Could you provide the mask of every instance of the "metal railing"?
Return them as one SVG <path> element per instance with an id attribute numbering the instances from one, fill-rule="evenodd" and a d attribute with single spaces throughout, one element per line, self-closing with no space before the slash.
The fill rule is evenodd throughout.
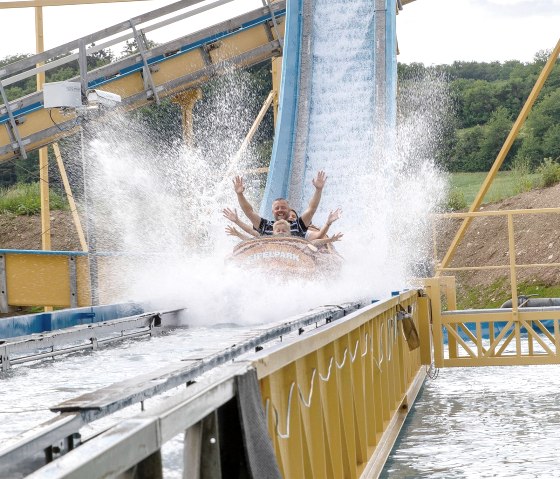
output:
<path id="1" fill-rule="evenodd" d="M 364 308 L 340 323 L 315 330 L 305 338 L 257 355 L 253 363 L 260 379 L 269 430 L 283 477 L 357 477 L 364 472 L 374 477 L 380 472 L 404 418 L 425 376 L 421 366 L 420 349 L 410 350 L 403 332 L 399 312 L 404 309 L 412 312 L 417 325 L 428 318 L 419 318 L 419 291 L 411 291 Z M 420 344 L 429 348 L 429 338 L 421 336 Z"/>
<path id="2" fill-rule="evenodd" d="M 132 471 L 162 478 L 162 446 L 178 435 L 183 434 L 184 451 L 180 467 L 184 477 L 222 477 L 228 460 L 220 455 L 220 448 L 237 451 L 236 465 L 255 474 L 255 463 L 250 456 L 273 450 L 282 477 L 352 477 L 379 473 L 412 403 L 422 384 L 425 373 L 421 367 L 421 350 L 429 346 L 429 337 L 425 337 L 420 323 L 426 323 L 426 299 L 416 291 L 408 292 L 363 308 L 334 323 L 329 323 L 226 365 L 151 409 L 123 421 L 81 445 L 75 432 L 81 423 L 78 404 L 68 405 L 75 409 L 63 410 L 58 422 L 65 439 L 58 450 L 67 453 L 33 473 L 30 477 L 120 477 Z M 11 465 L 16 458 L 31 457 L 58 437 L 52 426 L 44 425 L 42 442 L 37 428 L 32 437 L 0 455 L 0 463 Z M 421 348 L 410 350 L 401 325 L 402 311 L 408 311 L 419 329 Z M 261 398 L 255 409 L 246 398 L 247 391 Z M 245 381 L 241 387 L 240 378 L 255 376 L 255 384 Z M 264 427 L 264 436 L 254 431 Z M 186 382 L 184 373 L 179 379 Z M 271 442 L 266 437 L 266 426 Z"/>
<path id="3" fill-rule="evenodd" d="M 17 149 L 22 153 L 49 143 L 59 137 L 76 131 L 76 112 L 61 113 L 57 111 L 44 112 L 42 91 L 7 102 L 5 87 L 70 62 L 78 61 L 81 76 L 68 80 L 80 82 L 83 96 L 90 89 L 107 85 L 108 89 L 122 96 L 122 104 L 128 108 L 139 107 L 147 101 L 176 93 L 182 89 L 193 88 L 229 66 L 241 67 L 250 65 L 281 54 L 281 39 L 274 36 L 283 33 L 278 27 L 278 19 L 284 13 L 285 1 L 281 0 L 205 29 L 149 49 L 145 40 L 147 33 L 227 3 L 232 0 L 218 0 L 183 13 L 178 12 L 202 2 L 202 0 L 183 0 L 147 13 L 44 52 L 0 68 L 0 90 L 4 104 L 0 106 L 0 125 L 4 124 L 6 131 L 0 130 L 0 161 L 10 158 Z M 139 52 L 92 70 L 88 70 L 87 56 L 133 38 L 139 46 Z M 174 17 L 154 21 L 174 12 Z"/>
<path id="4" fill-rule="evenodd" d="M 560 262 L 541 263 L 518 263 L 518 253 L 516 243 L 515 217 L 527 217 L 531 215 L 560 214 L 560 208 L 539 208 L 541 209 L 467 212 L 440 215 L 445 218 L 505 218 L 507 229 L 507 245 L 503 256 L 509 258 L 505 264 L 444 267 L 438 264 L 436 277 L 425 281 L 426 290 L 431 300 L 431 305 L 433 324 L 434 358 L 436 367 L 535 364 L 560 364 L 560 307 L 527 307 L 520 304 L 518 270 L 532 268 L 539 269 L 560 267 Z M 501 270 L 508 273 L 511 292 L 511 308 L 457 310 L 455 284 L 455 278 L 441 275 L 445 273 L 461 272 L 496 271 Z"/>

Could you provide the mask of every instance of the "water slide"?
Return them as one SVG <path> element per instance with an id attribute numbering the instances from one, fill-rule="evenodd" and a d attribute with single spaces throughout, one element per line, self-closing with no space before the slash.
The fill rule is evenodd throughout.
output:
<path id="1" fill-rule="evenodd" d="M 283 52 L 283 70 L 279 112 L 272 158 L 261 213 L 267 217 L 273 199 L 280 196 L 288 197 L 297 210 L 303 209 L 311 191 L 311 179 L 318 169 L 339 170 L 329 178 L 329 197 L 323 198 L 322 210 L 332 206 L 329 202 L 344 202 L 349 182 L 355 183 L 359 171 L 370 169 L 370 160 L 376 149 L 384 144 L 382 126 L 390 130 L 395 120 L 396 58 L 395 21 L 397 5 L 378 0 L 328 1 L 290 0 L 269 5 L 204 30 L 156 47 L 144 54 L 125 58 L 87 74 L 88 86 L 118 91 L 129 109 L 143 104 L 156 94 L 160 96 L 196 86 L 214 73 L 220 62 L 225 59 L 240 66 L 259 62 Z M 8 135 L 0 145 L 0 161 L 18 154 L 18 147 L 33 148 L 54 141 L 63 134 L 74 131 L 75 119 L 72 115 L 58 116 L 60 112 L 47 112 L 42 103 L 42 92 L 11 103 L 10 111 L 0 118 L 6 127 L 1 133 Z M 0 72 L 4 85 L 15 81 L 20 70 L 33 67 L 40 60 L 56 62 L 71 61 L 77 54 L 69 54 L 75 46 L 82 54 L 84 45 L 130 28 L 119 25 L 6 67 Z M 130 24 L 139 25 L 169 12 L 167 8 L 132 19 Z M 10 131 L 9 123 L 20 113 L 26 118 Z M 172 5 L 175 10 L 190 2 L 185 0 Z M 9 134 L 21 132 L 19 144 Z M 48 58 L 65 54 L 69 56 L 56 60 Z M 191 65 L 187 74 L 179 65 Z M 273 28 L 273 16 L 279 28 Z M 283 32 L 284 44 L 278 39 Z M 107 44 L 99 43 L 97 49 Z"/>
<path id="2" fill-rule="evenodd" d="M 279 113 L 269 173 L 260 212 L 265 217 L 269 214 L 272 201 L 278 197 L 286 197 L 295 209 L 302 210 L 312 192 L 311 179 L 319 169 L 337 170 L 337 177 L 329 180 L 330 190 L 345 190 L 353 175 L 368 167 L 367 163 L 377 149 L 384 146 L 385 133 L 394 127 L 396 113 L 396 12 L 400 4 L 376 0 L 337 1 L 318 1 L 291 0 L 287 4 Z M 334 195 L 339 201 L 344 195 Z"/>

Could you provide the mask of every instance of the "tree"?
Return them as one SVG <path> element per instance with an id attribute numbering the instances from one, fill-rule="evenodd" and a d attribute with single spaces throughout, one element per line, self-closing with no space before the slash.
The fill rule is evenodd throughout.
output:
<path id="1" fill-rule="evenodd" d="M 457 139 L 455 149 L 450 159 L 450 163 L 449 167 L 451 171 L 465 171 L 470 172 L 479 171 L 483 171 L 486 163 L 481 159 L 480 146 L 484 136 L 483 128 L 477 125 L 471 128 L 462 130 L 457 132 Z"/>
<path id="2" fill-rule="evenodd" d="M 493 112 L 490 119 L 483 128 L 483 137 L 480 146 L 480 155 L 486 166 L 483 171 L 488 170 L 494 162 L 498 155 L 510 131 L 513 124 L 508 112 L 504 107 L 500 107 L 494 112 Z M 503 165 L 506 166 L 510 163 L 515 153 L 515 147 L 512 147 L 506 158 Z"/>

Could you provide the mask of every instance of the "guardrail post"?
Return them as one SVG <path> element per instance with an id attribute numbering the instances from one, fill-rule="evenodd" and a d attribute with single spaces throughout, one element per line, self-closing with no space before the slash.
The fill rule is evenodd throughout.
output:
<path id="1" fill-rule="evenodd" d="M 431 320 L 430 299 L 425 295 L 418 297 L 418 329 L 420 348 L 420 357 L 422 365 L 430 365 L 432 362 L 432 345 Z"/>
<path id="2" fill-rule="evenodd" d="M 132 473 L 129 477 L 133 479 L 163 479 L 163 471 L 161 454 L 161 450 L 157 450 L 149 456 L 144 459 L 136 465 L 133 469 Z"/>
<path id="3" fill-rule="evenodd" d="M 0 313 L 8 313 L 9 309 L 7 297 L 7 290 L 6 267 L 6 258 L 5 254 L 0 254 Z"/>
<path id="4" fill-rule="evenodd" d="M 78 305 L 77 277 L 76 270 L 76 256 L 72 255 L 68 257 L 69 284 L 70 288 L 70 307 L 75 309 Z"/>
<path id="5" fill-rule="evenodd" d="M 426 288 L 427 293 L 430 299 L 431 307 L 432 326 L 433 344 L 434 357 L 435 367 L 439 368 L 443 366 L 444 357 L 443 344 L 442 324 L 441 319 L 441 295 L 439 278 L 430 278 L 425 280 Z"/>
<path id="6" fill-rule="evenodd" d="M 184 447 L 184 460 L 183 479 L 204 479 L 209 478 L 222 479 L 221 468 L 217 411 L 214 411 L 201 421 L 191 427 L 185 432 Z"/>

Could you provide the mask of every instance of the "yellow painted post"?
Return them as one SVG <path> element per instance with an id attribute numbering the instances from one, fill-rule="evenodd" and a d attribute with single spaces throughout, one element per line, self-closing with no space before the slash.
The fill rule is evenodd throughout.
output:
<path id="1" fill-rule="evenodd" d="M 430 300 L 431 308 L 433 346 L 435 367 L 439 368 L 443 366 L 444 357 L 443 344 L 443 339 L 441 317 L 441 301 L 439 283 L 439 278 L 430 278 L 425 280 L 427 293 Z"/>
<path id="2" fill-rule="evenodd" d="M 262 107 L 254 121 L 250 129 L 233 159 L 231 164 L 236 165 L 239 160 L 247 148 L 257 130 L 260 125 L 274 98 L 276 92 L 271 91 L 265 100 Z M 224 175 L 229 177 L 229 174 Z"/>
<path id="3" fill-rule="evenodd" d="M 514 320 L 517 321 L 518 311 L 518 296 L 517 289 L 516 266 L 516 256 L 514 236 L 513 216 L 510 212 L 507 216 L 508 228 L 508 240 L 509 252 L 510 274 L 510 278 L 512 298 L 512 312 Z"/>
<path id="4" fill-rule="evenodd" d="M 59 169 L 70 208 L 82 250 L 87 252 L 88 250 L 87 244 L 76 205 L 68 179 L 58 144 L 59 143 L 53 143 L 53 148 L 55 156 Z"/>
<path id="5" fill-rule="evenodd" d="M 144 0 L 16 0 L 12 1 L 2 1 L 0 4 L 0 9 L 17 8 L 40 7 L 53 6 L 76 5 L 88 4 L 105 3 L 125 2 L 134 1 L 146 1 Z"/>
<path id="6" fill-rule="evenodd" d="M 367 441 L 366 400 L 364 394 L 364 375 L 363 352 L 365 346 L 367 354 L 367 345 L 362 334 L 362 328 L 357 328 L 349 333 L 349 341 L 354 359 L 350 365 L 350 371 L 352 386 L 353 403 L 355 414 L 356 446 L 356 455 L 357 465 L 363 464 L 367 462 Z"/>
<path id="7" fill-rule="evenodd" d="M 351 352 L 348 335 L 345 335 L 335 341 L 335 360 L 338 365 L 335 372 L 337 377 L 342 429 L 342 451 L 345 469 L 344 477 L 355 478 L 357 477 L 356 465 L 357 461 L 355 420 L 352 392 L 353 388 L 351 377 L 351 360 L 350 356 Z"/>
<path id="8" fill-rule="evenodd" d="M 50 219 L 49 196 L 48 158 L 48 150 L 46 146 L 39 150 L 39 165 L 40 187 L 41 210 L 42 250 L 51 250 Z M 43 18 L 42 7 L 35 7 L 36 48 L 36 53 L 42 53 L 44 50 Z M 40 72 L 36 74 L 37 91 L 41 91 L 45 82 L 45 72 Z"/>
<path id="9" fill-rule="evenodd" d="M 555 65 L 556 60 L 560 53 L 560 39 L 549 57 L 521 111 L 505 141 L 496 159 L 468 211 L 473 212 L 477 210 L 482 202 L 494 178 L 499 170 L 528 115 L 542 88 L 545 82 Z M 472 217 L 466 217 L 463 221 L 439 267 L 440 269 L 445 268 L 450 264 L 458 245 L 464 236 L 468 227 L 472 221 Z"/>
<path id="10" fill-rule="evenodd" d="M 303 438 L 306 444 L 307 454 L 310 464 L 311 475 L 308 477 L 326 477 L 326 456 L 325 452 L 326 444 L 326 440 L 324 427 L 323 414 L 319 393 L 320 393 L 317 352 L 315 352 L 297 361 L 296 362 L 297 380 L 300 398 L 302 423 L 303 427 Z"/>
<path id="11" fill-rule="evenodd" d="M 193 130 L 193 109 L 196 102 L 202 98 L 202 91 L 200 88 L 196 88 L 179 93 L 173 97 L 172 101 L 180 106 L 182 117 L 182 127 L 183 139 L 188 148 L 192 148 L 194 143 Z"/>
<path id="12" fill-rule="evenodd" d="M 445 280 L 447 289 L 446 293 L 447 295 L 447 304 L 448 310 L 457 310 L 456 293 L 456 280 L 455 276 L 447 276 Z"/>
<path id="13" fill-rule="evenodd" d="M 442 287 L 445 292 L 445 296 L 447 304 L 447 310 L 456 310 L 456 302 L 455 281 L 455 277 L 445 276 L 439 277 L 440 281 L 440 287 Z M 448 349 L 450 358 L 458 358 L 458 346 L 457 341 L 453 335 L 448 335 Z M 457 324 L 451 324 L 446 327 L 455 331 L 459 330 Z"/>
<path id="14" fill-rule="evenodd" d="M 374 356 L 373 337 L 373 320 L 369 320 L 362 328 L 361 334 L 366 343 L 364 348 L 367 352 L 363 359 L 363 380 L 365 401 L 367 406 L 365 410 L 366 414 L 366 421 L 367 443 L 368 447 L 373 447 L 377 444 L 376 429 L 376 419 L 378 406 L 375 395 L 374 388 L 374 369 L 376 368 Z M 367 334 L 367 342 L 365 339 Z"/>
<path id="15" fill-rule="evenodd" d="M 277 124 L 277 119 L 279 104 L 279 95 L 281 84 L 282 61 L 282 57 L 274 57 L 271 62 L 272 72 L 272 81 L 274 96 L 273 106 L 274 122 L 275 128 Z"/>
<path id="16" fill-rule="evenodd" d="M 384 360 L 382 342 L 382 323 L 381 318 L 377 317 L 371 321 L 372 343 L 373 394 L 375 411 L 375 435 L 376 445 L 379 441 L 384 429 L 383 399 L 382 368 L 384 365 Z"/>
<path id="17" fill-rule="evenodd" d="M 48 163 L 48 147 L 39 148 L 39 169 L 40 191 L 41 217 L 41 241 L 43 250 L 51 250 L 51 237 L 50 214 Z M 42 53 L 44 49 L 43 16 L 42 7 L 35 7 L 36 48 L 36 53 Z M 37 91 L 42 90 L 45 80 L 45 72 L 40 72 L 36 74 Z M 44 308 L 45 311 L 52 311 L 53 307 L 49 305 Z"/>
<path id="18" fill-rule="evenodd" d="M 391 368 L 390 359 L 391 351 L 389 342 L 390 338 L 389 329 L 389 320 L 385 311 L 379 318 L 383 326 L 381 334 L 382 336 L 382 340 L 383 362 L 381 370 L 381 393 L 383 413 L 383 431 L 391 418 L 391 397 L 390 384 L 392 379 L 391 376 Z"/>
<path id="19" fill-rule="evenodd" d="M 344 462 L 342 454 L 342 431 L 339 410 L 338 386 L 335 359 L 335 353 L 334 344 L 330 343 L 318 351 L 318 370 L 320 382 L 321 402 L 325 424 L 327 453 L 327 479 L 336 479 L 344 476 Z"/>

